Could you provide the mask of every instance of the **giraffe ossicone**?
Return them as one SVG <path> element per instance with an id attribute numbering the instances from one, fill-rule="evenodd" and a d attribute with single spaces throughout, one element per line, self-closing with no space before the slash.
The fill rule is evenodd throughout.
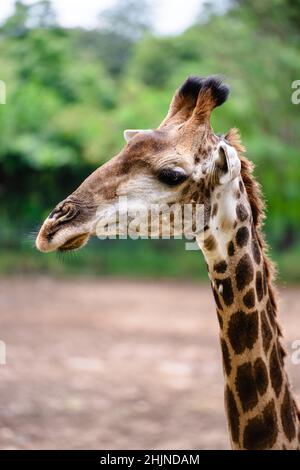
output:
<path id="1" fill-rule="evenodd" d="M 176 92 L 171 102 L 167 115 L 156 130 L 128 130 L 123 133 L 127 144 L 120 153 L 94 172 L 70 195 L 56 207 L 42 225 L 36 241 L 39 251 L 70 250 L 80 248 L 96 233 L 98 222 L 116 232 L 117 224 L 111 223 L 112 207 L 120 207 L 120 198 L 126 197 L 131 208 L 141 203 L 150 210 L 153 205 L 161 204 L 165 207 L 176 204 L 183 208 L 186 204 L 203 207 L 203 226 L 196 234 L 197 241 L 205 257 L 220 326 L 220 338 L 225 380 L 225 405 L 232 447 L 236 449 L 300 449 L 300 416 L 284 366 L 285 351 L 281 344 L 281 330 L 278 323 L 276 295 L 273 284 L 273 267 L 266 254 L 266 245 L 261 231 L 264 209 L 259 187 L 252 174 L 252 163 L 245 158 L 237 129 L 231 129 L 225 136 L 217 136 L 211 127 L 210 118 L 213 109 L 225 103 L 230 89 L 216 77 L 189 77 Z M 158 237 L 163 235 L 163 223 L 156 226 Z M 145 230 L 150 230 L 150 221 L 146 222 Z M 195 221 L 192 210 L 192 226 Z"/>

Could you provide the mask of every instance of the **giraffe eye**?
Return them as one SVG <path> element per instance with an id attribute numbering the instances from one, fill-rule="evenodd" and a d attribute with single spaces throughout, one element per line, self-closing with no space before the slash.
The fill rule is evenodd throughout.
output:
<path id="1" fill-rule="evenodd" d="M 175 169 L 168 168 L 161 170 L 158 175 L 158 178 L 161 182 L 170 186 L 175 186 L 180 184 L 184 182 L 188 177 L 184 171 L 185 170 L 179 169 Z"/>

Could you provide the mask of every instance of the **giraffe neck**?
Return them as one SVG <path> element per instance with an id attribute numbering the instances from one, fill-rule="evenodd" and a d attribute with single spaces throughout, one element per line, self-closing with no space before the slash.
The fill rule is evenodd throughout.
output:
<path id="1" fill-rule="evenodd" d="M 281 332 L 276 320 L 276 303 L 271 282 L 268 262 L 262 248 L 262 243 L 253 222 L 250 204 L 242 179 L 237 178 L 226 185 L 218 187 L 212 192 L 210 221 L 208 227 L 199 243 L 206 259 L 220 326 L 220 336 L 225 382 L 225 404 L 232 446 L 236 449 L 299 449 L 299 416 L 284 367 L 284 351 L 280 343 Z"/>

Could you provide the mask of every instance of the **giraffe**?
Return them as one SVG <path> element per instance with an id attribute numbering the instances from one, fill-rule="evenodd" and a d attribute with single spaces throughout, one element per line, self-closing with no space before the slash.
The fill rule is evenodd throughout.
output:
<path id="1" fill-rule="evenodd" d="M 274 269 L 267 255 L 267 249 L 261 229 L 264 216 L 264 207 L 259 186 L 252 175 L 253 165 L 245 156 L 238 132 L 235 128 L 220 137 L 214 133 L 210 121 L 211 112 L 226 101 L 230 89 L 217 77 L 202 78 L 193 76 L 188 78 L 175 93 L 166 116 L 158 128 L 151 130 L 125 130 L 124 136 L 127 143 L 121 152 L 95 171 L 70 195 L 56 206 L 44 222 L 36 239 L 36 246 L 41 252 L 73 250 L 82 247 L 95 232 L 99 221 L 113 231 L 118 229 L 113 224 L 107 204 L 117 209 L 121 195 L 128 198 L 130 207 L 134 207 L 142 201 L 148 206 L 157 203 L 201 204 L 204 208 L 204 223 L 195 236 L 206 262 L 219 322 L 225 386 L 225 406 L 232 449 L 300 449 L 300 414 L 284 366 L 285 350 L 281 343 L 282 332 L 278 323 L 276 293 L 273 285 Z"/>

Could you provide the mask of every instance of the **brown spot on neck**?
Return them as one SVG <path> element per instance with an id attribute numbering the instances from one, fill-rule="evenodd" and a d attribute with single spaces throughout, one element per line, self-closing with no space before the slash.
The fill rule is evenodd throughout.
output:
<path id="1" fill-rule="evenodd" d="M 283 380 L 281 366 L 278 354 L 277 344 L 275 343 L 272 350 L 270 357 L 270 362 L 269 367 L 272 386 L 274 390 L 277 397 L 278 397 L 280 393 Z"/>
<path id="2" fill-rule="evenodd" d="M 227 265 L 226 261 L 222 260 L 224 261 L 217 262 L 219 263 L 214 264 L 213 269 L 216 273 L 225 273 L 227 269 Z"/>
<path id="3" fill-rule="evenodd" d="M 259 450 L 270 449 L 275 444 L 278 434 L 278 425 L 275 407 L 274 400 L 271 400 L 265 407 L 260 415 L 248 420 L 244 432 L 243 444 L 245 449 L 252 450 Z"/>
<path id="4" fill-rule="evenodd" d="M 245 226 L 238 228 L 236 235 L 236 241 L 237 245 L 241 248 L 247 245 L 249 238 L 249 231 L 247 227 Z"/>
<path id="5" fill-rule="evenodd" d="M 238 263 L 236 269 L 236 282 L 238 290 L 241 291 L 253 280 L 254 272 L 253 265 L 250 257 L 247 253 L 242 256 L 242 257 Z"/>
<path id="6" fill-rule="evenodd" d="M 242 354 L 246 348 L 252 349 L 258 337 L 258 315 L 257 311 L 250 313 L 246 313 L 240 310 L 233 314 L 232 314 L 228 323 L 228 329 L 227 333 L 232 347 L 236 354 Z"/>
<path id="7" fill-rule="evenodd" d="M 257 388 L 253 366 L 252 366 L 251 362 L 247 362 L 237 367 L 237 369 L 235 382 L 237 393 L 240 399 L 241 404 L 244 412 L 248 411 L 252 409 L 257 405 L 258 401 L 258 395 Z"/>
<path id="8" fill-rule="evenodd" d="M 290 442 L 296 437 L 296 432 L 295 423 L 297 420 L 295 405 L 291 396 L 288 386 L 286 386 L 280 414 L 284 432 Z"/>
<path id="9" fill-rule="evenodd" d="M 240 421 L 239 413 L 235 400 L 234 396 L 231 390 L 227 384 L 227 386 L 225 392 L 225 400 L 228 418 L 229 423 L 229 427 L 231 434 L 232 440 L 237 443 L 239 441 Z"/>
<path id="10" fill-rule="evenodd" d="M 243 222 L 248 218 L 248 212 L 244 205 L 240 203 L 240 204 L 237 205 L 236 210 L 236 214 L 239 220 Z"/>
<path id="11" fill-rule="evenodd" d="M 213 235 L 211 234 L 206 238 L 205 238 L 204 242 L 204 246 L 207 251 L 213 251 L 216 247 L 216 241 Z"/>

